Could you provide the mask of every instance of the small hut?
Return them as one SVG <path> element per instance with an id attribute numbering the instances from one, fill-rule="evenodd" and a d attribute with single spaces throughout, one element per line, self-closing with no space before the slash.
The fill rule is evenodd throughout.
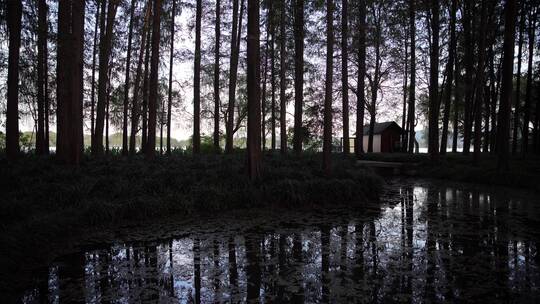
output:
<path id="1" fill-rule="evenodd" d="M 373 135 L 373 153 L 386 153 L 401 152 L 401 138 L 403 130 L 396 122 L 392 121 L 388 122 L 375 123 Z M 369 125 L 364 125 L 363 144 L 363 149 L 367 152 L 368 143 L 369 139 Z M 354 153 L 355 138 L 350 138 L 350 143 L 351 153 Z M 343 138 L 341 138 L 341 143 L 343 148 Z"/>

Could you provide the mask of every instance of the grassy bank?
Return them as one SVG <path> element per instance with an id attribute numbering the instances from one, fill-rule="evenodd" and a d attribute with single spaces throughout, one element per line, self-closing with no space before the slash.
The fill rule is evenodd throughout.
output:
<path id="1" fill-rule="evenodd" d="M 365 160 L 396 162 L 408 163 L 414 176 L 444 179 L 462 182 L 467 182 L 478 183 L 496 186 L 505 186 L 540 191 L 538 183 L 540 180 L 540 157 L 532 155 L 526 157 L 520 156 L 513 156 L 510 162 L 510 169 L 501 171 L 497 169 L 497 156 L 488 154 L 482 155 L 479 164 L 473 163 L 472 154 L 466 157 L 460 153 L 456 154 L 452 153 L 442 156 L 435 162 L 431 161 L 428 154 L 406 154 L 402 153 L 382 154 L 374 153 L 363 156 Z"/>
<path id="2" fill-rule="evenodd" d="M 0 249 L 0 267 L 7 273 L 18 272 L 27 262 L 28 255 L 39 260 L 49 258 L 51 243 L 57 240 L 73 237 L 86 228 L 129 223 L 167 216 L 180 218 L 195 214 L 210 214 L 236 209 L 275 206 L 283 209 L 341 204 L 362 204 L 368 201 L 377 199 L 382 185 L 381 179 L 369 172 L 355 169 L 351 159 L 335 158 L 333 176 L 325 177 L 320 167 L 320 157 L 316 155 L 284 158 L 277 155 L 267 155 L 264 160 L 263 177 L 258 183 L 248 181 L 244 170 L 245 158 L 243 154 L 228 156 L 217 156 L 209 155 L 196 157 L 180 155 L 168 157 L 158 157 L 155 161 L 147 162 L 141 158 L 127 159 L 117 157 L 84 161 L 79 169 L 58 164 L 51 158 L 26 157 L 14 164 L 9 164 L 4 160 L 0 160 L 0 190 L 2 197 L 0 207 Z"/>

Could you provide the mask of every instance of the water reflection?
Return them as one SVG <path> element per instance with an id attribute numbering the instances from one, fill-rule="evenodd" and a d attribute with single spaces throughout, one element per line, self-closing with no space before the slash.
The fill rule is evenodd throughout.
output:
<path id="1" fill-rule="evenodd" d="M 58 303 L 104 303 L 159 302 L 199 303 L 244 302 L 284 303 L 445 302 L 540 302 L 539 241 L 539 201 L 536 197 L 522 198 L 517 194 L 511 198 L 509 192 L 419 182 L 405 186 L 401 182 L 389 186 L 383 207 L 376 213 L 356 213 L 349 210 L 333 210 L 326 213 L 284 215 L 276 219 L 258 218 L 221 220 L 222 229 L 211 221 L 192 228 L 185 236 L 171 239 L 132 243 L 119 243 L 63 257 L 49 267 L 45 278 L 23 296 L 23 303 L 43 302 Z"/>

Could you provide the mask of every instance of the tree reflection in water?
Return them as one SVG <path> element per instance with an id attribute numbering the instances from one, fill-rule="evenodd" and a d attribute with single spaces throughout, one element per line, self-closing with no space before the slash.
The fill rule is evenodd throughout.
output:
<path id="1" fill-rule="evenodd" d="M 27 291 L 22 298 L 24 303 L 43 302 L 63 303 L 82 302 L 116 303 L 150 301 L 191 303 L 238 302 L 293 303 L 400 302 L 404 303 L 469 301 L 474 302 L 540 302 L 540 279 L 538 246 L 540 237 L 538 198 L 506 190 L 490 190 L 464 185 L 440 185 L 430 182 L 399 182 L 389 185 L 381 207 L 374 212 L 356 212 L 344 209 L 272 215 L 221 218 L 185 228 L 184 237 L 140 242 L 122 242 L 65 256 L 50 265 L 34 288 Z"/>

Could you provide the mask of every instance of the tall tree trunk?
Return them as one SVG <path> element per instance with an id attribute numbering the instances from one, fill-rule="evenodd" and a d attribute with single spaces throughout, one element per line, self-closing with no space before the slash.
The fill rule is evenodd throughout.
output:
<path id="1" fill-rule="evenodd" d="M 176 1 L 174 0 L 173 1 L 171 21 L 171 37 L 169 69 L 169 81 L 168 92 L 167 115 L 167 155 L 171 155 L 171 148 L 172 110 L 172 81 L 174 58 L 174 43 L 175 23 L 176 5 Z M 218 44 L 216 47 L 218 56 L 219 54 L 219 35 L 217 38 Z M 219 26 L 219 10 L 216 13 L 218 17 L 216 22 L 216 26 Z M 219 90 L 218 93 L 218 97 L 217 104 L 219 110 Z M 217 8 L 219 9 L 219 0 L 217 0 Z M 217 64 L 219 64 L 219 57 L 217 60 Z M 219 29 L 215 32 L 219 34 Z M 219 118 L 216 122 L 219 123 Z M 219 66 L 217 69 L 219 73 Z M 219 89 L 219 82 L 218 84 L 217 84 Z M 218 78 L 219 81 L 219 74 Z M 219 132 L 219 125 L 218 130 Z"/>
<path id="2" fill-rule="evenodd" d="M 215 49 L 214 72 L 214 130 L 213 139 L 214 149 L 216 153 L 220 153 L 219 125 L 220 117 L 220 60 L 220 51 L 221 19 L 221 15 L 220 11 L 221 7 L 221 3 L 220 0 L 216 0 L 215 42 Z"/>
<path id="3" fill-rule="evenodd" d="M 326 65 L 325 88 L 324 115 L 323 146 L 323 170 L 328 176 L 331 172 L 331 160 L 332 138 L 332 95 L 333 91 L 332 87 L 333 83 L 333 46 L 334 42 L 333 21 L 333 11 L 334 7 L 333 0 L 326 0 L 326 10 L 327 8 L 326 17 L 327 36 L 326 43 Z"/>
<path id="4" fill-rule="evenodd" d="M 446 71 L 448 78 L 446 83 L 444 99 L 444 108 L 443 125 L 441 138 L 441 142 L 440 153 L 444 155 L 447 150 L 448 132 L 451 107 L 452 89 L 453 83 L 456 47 L 457 43 L 456 35 L 455 30 L 456 20 L 457 4 L 457 0 L 452 0 L 450 16 L 450 36 L 449 57 L 447 62 Z"/>
<path id="5" fill-rule="evenodd" d="M 101 20 L 100 13 L 103 14 L 104 6 L 106 1 L 96 1 L 96 10 L 94 31 L 94 35 L 92 57 L 92 61 L 91 84 L 91 111 L 90 115 L 91 123 L 91 135 L 90 133 L 91 141 L 91 146 L 94 147 L 95 123 L 95 86 L 96 86 L 95 82 L 96 58 L 98 42 L 98 26 Z"/>
<path id="6" fill-rule="evenodd" d="M 528 153 L 529 147 L 529 130 L 531 107 L 532 92 L 533 80 L 533 63 L 534 53 L 535 33 L 536 21 L 537 13 L 536 8 L 531 8 L 531 12 L 529 16 L 528 33 L 529 46 L 528 55 L 528 64 L 527 79 L 526 90 L 525 103 L 523 124 L 522 139 L 523 143 L 522 152 L 524 153 Z"/>
<path id="7" fill-rule="evenodd" d="M 149 83 L 150 67 L 150 63 L 151 49 L 150 51 L 151 43 L 152 31 L 148 30 L 147 36 L 147 40 L 145 54 L 145 67 L 143 85 L 143 95 L 142 118 L 142 128 L 141 145 L 141 149 L 144 153 L 146 150 L 148 139 L 148 117 L 149 91 Z"/>
<path id="8" fill-rule="evenodd" d="M 304 0 L 295 0 L 295 5 L 294 9 L 295 15 L 294 21 L 295 53 L 295 106 L 294 125 L 293 148 L 294 152 L 299 155 L 302 151 L 302 144 L 303 140 L 302 136 L 303 102 L 304 74 L 304 58 L 303 60 L 304 52 Z"/>
<path id="9" fill-rule="evenodd" d="M 239 53 L 239 49 L 237 49 L 238 42 L 236 41 L 241 39 L 237 34 L 242 16 L 238 17 L 238 13 L 239 7 L 238 0 L 233 0 L 233 21 L 231 35 L 231 55 L 230 66 L 229 95 L 228 93 L 229 102 L 227 110 L 226 131 L 226 148 L 225 146 L 226 153 L 232 153 L 233 149 L 233 140 L 234 136 L 233 132 L 234 128 L 234 115 L 236 92 L 237 73 Z"/>
<path id="10" fill-rule="evenodd" d="M 129 97 L 130 77 L 131 55 L 132 40 L 133 28 L 133 19 L 136 1 L 132 0 L 131 2 L 129 27 L 128 34 L 128 45 L 127 49 L 126 70 L 124 89 L 123 114 L 123 122 L 122 145 L 122 155 L 127 157 L 128 153 L 128 117 Z"/>
<path id="11" fill-rule="evenodd" d="M 134 91 L 132 100 L 131 121 L 131 130 L 129 146 L 129 152 L 132 157 L 136 152 L 136 139 L 138 131 L 139 125 L 139 118 L 140 114 L 139 103 L 139 94 L 140 84 L 142 73 L 142 68 L 146 46 L 148 43 L 147 39 L 146 41 L 149 25 L 150 5 L 147 5 L 145 16 L 145 19 L 141 36 L 141 41 L 138 60 L 136 73 L 134 87 Z"/>
<path id="12" fill-rule="evenodd" d="M 482 105 L 484 104 L 485 76 L 486 38 L 487 22 L 487 7 L 486 0 L 482 0 L 481 5 L 481 21 L 479 35 L 480 36 L 479 47 L 478 65 L 476 77 L 476 87 L 475 120 L 475 132 L 474 149 L 473 160 L 475 164 L 478 164 L 480 158 L 482 133 Z"/>
<path id="13" fill-rule="evenodd" d="M 355 153 L 358 158 L 364 153 L 363 145 L 364 125 L 365 95 L 365 86 L 366 64 L 366 5 L 365 0 L 359 0 L 359 15 L 358 38 L 358 71 L 357 90 L 356 94 L 357 102 L 356 125 L 356 132 Z"/>
<path id="14" fill-rule="evenodd" d="M 276 112 L 275 114 L 276 106 L 276 101 L 275 70 L 275 26 L 273 20 L 274 19 L 273 6 L 271 2 L 270 7 L 270 31 L 272 39 L 271 44 L 271 52 L 270 50 L 271 56 L 271 151 L 275 151 L 276 147 Z"/>
<path id="15" fill-rule="evenodd" d="M 105 155 L 109 155 L 110 148 L 109 143 L 109 135 L 110 137 L 109 130 L 110 106 L 110 98 L 112 90 L 111 87 L 111 70 L 109 70 L 108 78 L 107 90 L 106 99 L 105 120 Z"/>
<path id="16" fill-rule="evenodd" d="M 408 118 L 409 124 L 408 147 L 409 153 L 413 153 L 415 144 L 415 111 L 416 81 L 416 33 L 415 14 L 416 16 L 415 0 L 409 0 L 409 12 L 410 42 L 411 51 L 410 52 L 410 77 L 409 100 Z"/>
<path id="17" fill-rule="evenodd" d="M 62 161 L 69 164 L 76 165 L 80 163 L 82 155 L 82 117 L 83 85 L 83 54 L 84 32 L 84 16 L 85 4 L 84 0 L 75 0 L 71 2 L 65 1 L 59 3 L 58 9 L 58 39 L 57 62 L 57 103 L 58 107 L 57 112 L 57 157 Z"/>
<path id="18" fill-rule="evenodd" d="M 148 107 L 149 111 L 148 124 L 148 140 L 145 153 L 146 159 L 153 159 L 155 156 L 156 132 L 156 119 L 158 92 L 158 75 L 160 32 L 161 6 L 161 0 L 155 0 L 153 4 L 152 40 L 151 50 L 152 48 L 151 61 L 151 65 L 149 87 L 149 100 Z"/>
<path id="19" fill-rule="evenodd" d="M 472 108 L 474 92 L 473 82 L 474 66 L 474 44 L 472 32 L 474 27 L 472 24 L 472 12 L 473 8 L 471 6 L 475 4 L 470 1 L 465 1 L 462 20 L 463 26 L 464 38 L 465 48 L 464 46 L 465 83 L 465 105 L 464 109 L 463 154 L 468 155 L 470 151 L 472 127 Z"/>
<path id="20" fill-rule="evenodd" d="M 260 54 L 259 1 L 248 0 L 247 53 L 247 85 L 248 107 L 247 147 L 248 167 L 249 176 L 251 180 L 255 180 L 260 177 L 261 157 L 261 142 L 260 137 L 261 133 L 260 128 L 261 121 L 260 96 Z"/>
<path id="21" fill-rule="evenodd" d="M 262 148 L 264 152 L 266 149 L 266 112 L 267 84 L 268 68 L 269 46 L 269 27 L 270 23 L 268 19 L 267 24 L 266 35 L 265 48 L 263 76 L 262 92 L 261 105 L 261 110 L 262 114 L 261 121 L 262 125 L 261 126 L 261 130 Z M 267 18 L 271 17 L 270 16 L 270 12 L 268 9 L 267 14 Z"/>
<path id="22" fill-rule="evenodd" d="M 523 7 L 521 7 L 521 13 L 519 27 L 519 33 L 517 63 L 516 86 L 515 98 L 514 103 L 514 118 L 512 142 L 512 152 L 514 155 L 517 151 L 518 141 L 518 131 L 520 128 L 520 118 L 521 96 L 521 70 L 522 56 L 523 40 L 525 25 L 525 19 L 526 9 Z"/>
<path id="23" fill-rule="evenodd" d="M 38 0 L 38 39 L 37 46 L 38 44 L 37 65 L 37 84 L 38 120 L 36 138 L 36 154 L 41 155 L 45 154 L 45 90 L 46 80 L 45 67 L 47 58 L 45 56 L 47 45 L 47 5 L 45 0 Z"/>
<path id="24" fill-rule="evenodd" d="M 280 7 L 280 150 L 281 154 L 287 154 L 287 140 L 286 117 L 286 88 L 285 69 L 286 50 L 285 46 L 286 42 L 285 22 L 285 0 L 281 0 Z"/>
<path id="25" fill-rule="evenodd" d="M 514 50 L 515 39 L 516 7 L 516 0 L 506 0 L 504 8 L 505 22 L 502 73 L 501 96 L 499 109 L 498 124 L 498 128 L 497 133 L 498 135 L 497 142 L 498 166 L 499 170 L 504 170 L 509 168 L 509 137 L 512 87 Z"/>
<path id="26" fill-rule="evenodd" d="M 371 93 L 371 103 L 368 108 L 370 116 L 370 120 L 368 138 L 368 152 L 373 152 L 374 132 L 375 125 L 376 121 L 378 93 L 380 83 L 381 71 L 381 47 L 382 39 L 381 35 L 382 29 L 380 12 L 380 8 L 378 8 L 376 13 L 374 9 L 374 16 L 375 22 L 374 28 L 375 34 L 374 32 L 375 62 L 375 66 L 372 80 L 370 77 Z"/>
<path id="27" fill-rule="evenodd" d="M 117 0 L 109 0 L 107 11 L 107 20 L 105 25 L 105 10 L 103 10 L 100 22 L 100 43 L 99 66 L 98 98 L 97 107 L 97 113 L 94 140 L 94 144 L 92 147 L 92 154 L 95 156 L 99 156 L 103 154 L 103 134 L 107 93 L 107 88 L 109 69 L 109 61 L 111 52 L 112 34 L 118 4 Z"/>
<path id="28" fill-rule="evenodd" d="M 454 101 L 453 122 L 452 131 L 453 135 L 452 144 L 452 152 L 457 153 L 458 140 L 459 132 L 458 126 L 459 116 L 459 106 L 461 103 L 461 91 L 459 87 L 461 83 L 461 73 L 459 64 L 459 60 L 455 60 L 455 80 Z"/>
<path id="29" fill-rule="evenodd" d="M 348 93 L 349 89 L 348 84 L 348 0 L 342 0 L 342 22 L 341 27 L 342 35 L 341 40 L 342 62 L 342 104 L 343 126 L 343 153 L 347 156 L 350 152 L 349 129 L 349 97 Z"/>
<path id="30" fill-rule="evenodd" d="M 438 96 L 439 76 L 439 0 L 431 0 L 431 24 L 432 38 L 430 54 L 430 72 L 429 95 L 429 144 L 428 148 L 431 159 L 436 160 L 439 154 L 438 143 L 439 139 L 438 137 L 439 131 L 438 127 L 439 113 L 439 100 Z"/>
<path id="31" fill-rule="evenodd" d="M 7 101 L 6 124 L 6 152 L 8 160 L 12 161 L 18 157 L 19 151 L 19 132 L 18 117 L 19 113 L 18 106 L 18 97 L 19 91 L 18 87 L 19 79 L 19 61 L 21 38 L 22 0 L 15 0 L 7 2 L 7 21 L 9 36 L 9 55 L 8 62 Z"/>
<path id="32" fill-rule="evenodd" d="M 48 155 L 50 153 L 49 132 L 49 117 L 50 113 L 49 98 L 49 90 L 48 88 L 49 84 L 48 79 L 49 69 L 48 62 L 49 60 L 47 43 L 48 39 L 48 30 L 46 26 L 45 31 L 45 42 L 46 46 L 43 53 L 44 59 L 43 73 L 44 77 L 43 81 L 44 89 L 44 131 L 45 135 L 44 142 L 44 153 Z M 48 7 L 47 7 L 46 16 L 48 16 Z"/>
<path id="33" fill-rule="evenodd" d="M 407 30 L 404 45 L 405 56 L 404 57 L 404 65 L 403 88 L 403 100 L 402 123 L 401 125 L 403 129 L 401 139 L 401 144 L 402 152 L 407 152 L 408 137 L 408 133 L 407 128 L 408 130 L 407 113 L 407 95 L 408 75 L 409 71 L 408 70 L 408 37 L 409 33 Z"/>
<path id="34" fill-rule="evenodd" d="M 196 16 L 195 39 L 195 45 L 194 68 L 194 109 L 193 132 L 193 154 L 200 154 L 200 105 L 201 99 L 200 95 L 201 53 L 201 28 L 202 6 L 202 0 L 197 0 L 196 5 Z"/>

